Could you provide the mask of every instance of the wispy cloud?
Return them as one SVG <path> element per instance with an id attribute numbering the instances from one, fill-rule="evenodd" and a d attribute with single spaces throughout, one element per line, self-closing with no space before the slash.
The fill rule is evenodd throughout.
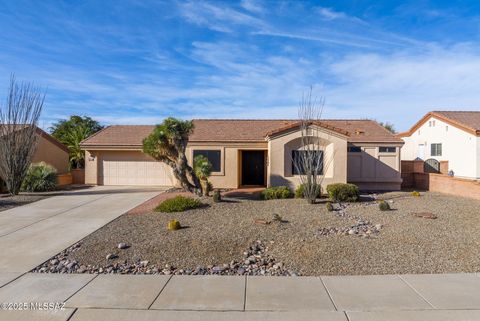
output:
<path id="1" fill-rule="evenodd" d="M 264 12 L 264 8 L 261 0 L 241 0 L 240 5 L 246 10 L 250 11 L 254 13 L 260 13 Z"/>
<path id="2" fill-rule="evenodd" d="M 327 100 L 325 117 L 374 118 L 395 123 L 399 129 L 404 129 L 429 109 L 456 108 L 478 108 L 479 94 L 480 47 L 474 37 L 467 37 L 463 32 L 442 43 L 442 34 L 432 37 L 433 30 L 420 30 L 428 36 L 421 37 L 407 29 L 404 16 L 395 8 L 387 15 L 364 14 L 336 6 L 320 7 L 308 2 L 280 2 L 247 0 L 235 2 L 204 1 L 125 2 L 114 5 L 87 0 L 81 4 L 38 2 L 9 3 L 0 8 L 0 88 L 6 88 L 9 73 L 16 72 L 18 79 L 32 80 L 48 89 L 43 122 L 47 124 L 73 114 L 90 115 L 106 123 L 155 123 L 168 116 L 187 118 L 211 117 L 278 118 L 295 117 L 299 98 L 313 84 L 316 95 L 324 95 Z M 450 23 L 465 24 L 455 30 L 475 30 L 476 23 L 453 16 L 443 17 L 446 29 Z M 422 10 L 441 10 L 426 6 Z"/>
<path id="3" fill-rule="evenodd" d="M 241 12 L 229 7 L 216 5 L 206 2 L 200 1 L 188 1 L 179 5 L 180 12 L 187 20 L 200 26 L 206 27 L 212 30 L 223 32 L 233 32 L 233 27 L 236 25 L 240 25 L 255 28 L 260 28 L 265 25 L 263 21 L 253 16 Z"/>
<path id="4" fill-rule="evenodd" d="M 322 18 L 329 20 L 332 20 L 342 18 L 346 18 L 347 16 L 344 12 L 336 11 L 330 8 L 323 7 L 319 7 L 318 10 L 318 12 Z"/>

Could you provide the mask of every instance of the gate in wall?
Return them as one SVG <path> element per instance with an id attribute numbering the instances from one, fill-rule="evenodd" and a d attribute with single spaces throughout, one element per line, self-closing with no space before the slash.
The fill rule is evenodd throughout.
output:
<path id="1" fill-rule="evenodd" d="M 440 163 L 438 160 L 431 158 L 432 159 L 427 159 L 424 163 L 424 173 L 440 173 Z"/>

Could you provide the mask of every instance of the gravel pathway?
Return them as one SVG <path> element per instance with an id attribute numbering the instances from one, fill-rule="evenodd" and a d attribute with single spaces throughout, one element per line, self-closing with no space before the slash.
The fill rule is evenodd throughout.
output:
<path id="1" fill-rule="evenodd" d="M 341 210 L 345 213 L 327 211 L 324 204 L 309 205 L 303 200 L 294 199 L 265 201 L 233 200 L 213 204 L 210 199 L 204 200 L 211 206 L 180 213 L 167 213 L 126 214 L 90 235 L 74 248 L 66 251 L 57 258 L 76 268 L 62 271 L 89 272 L 121 272 L 120 266 L 130 266 L 124 273 L 179 273 L 199 271 L 197 274 L 233 274 L 243 267 L 243 273 L 249 274 L 244 261 L 253 255 L 252 264 L 259 266 L 258 271 L 264 270 L 263 275 L 321 275 L 474 272 L 480 271 L 480 201 L 427 192 L 420 197 L 413 197 L 408 193 L 396 192 L 376 196 L 390 201 L 391 211 L 381 212 L 376 201 L 349 204 Z M 177 231 L 167 231 L 166 226 L 169 219 L 178 219 L 185 228 Z M 412 213 L 429 212 L 437 215 L 437 219 L 416 218 Z M 256 254 L 251 254 L 252 245 L 261 244 L 262 250 Z M 56 271 L 48 261 L 41 271 Z M 273 214 L 279 214 L 284 222 L 273 221 Z M 333 228 L 342 232 L 324 233 L 318 232 Z M 272 221 L 271 224 L 257 224 L 255 220 Z M 126 243 L 128 248 L 119 250 L 118 243 Z M 352 228 L 358 232 L 347 233 Z M 274 264 L 279 271 L 273 271 Z"/>

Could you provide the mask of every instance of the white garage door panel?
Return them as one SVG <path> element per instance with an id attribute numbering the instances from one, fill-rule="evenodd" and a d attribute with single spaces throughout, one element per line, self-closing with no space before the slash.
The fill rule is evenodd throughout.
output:
<path id="1" fill-rule="evenodd" d="M 163 163 L 154 160 L 139 152 L 134 152 L 130 153 L 109 153 L 102 156 L 102 165 L 101 174 L 104 185 L 120 185 L 163 186 L 173 186 L 173 175 L 171 169 Z"/>

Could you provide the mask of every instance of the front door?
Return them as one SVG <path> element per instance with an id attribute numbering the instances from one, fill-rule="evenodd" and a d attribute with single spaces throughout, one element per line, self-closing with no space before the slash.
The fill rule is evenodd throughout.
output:
<path id="1" fill-rule="evenodd" d="M 261 151 L 242 151 L 242 185 L 246 186 L 250 185 L 265 186 L 265 153 L 262 149 Z"/>
<path id="2" fill-rule="evenodd" d="M 423 160 L 425 159 L 425 146 L 424 144 L 420 144 L 418 145 L 417 158 L 419 158 Z"/>

